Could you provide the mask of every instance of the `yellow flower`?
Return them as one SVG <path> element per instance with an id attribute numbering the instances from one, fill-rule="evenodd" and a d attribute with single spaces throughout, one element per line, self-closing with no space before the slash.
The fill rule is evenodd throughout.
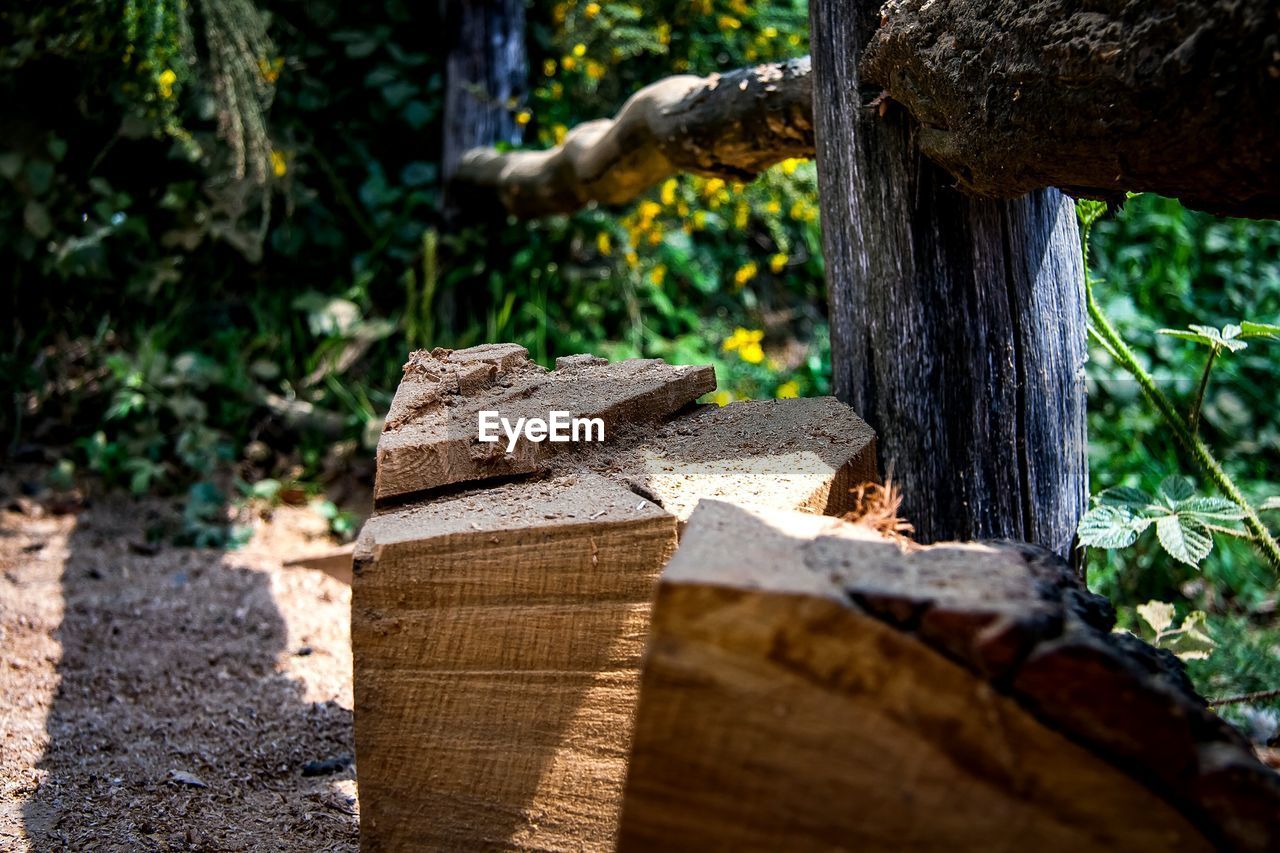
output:
<path id="1" fill-rule="evenodd" d="M 584 57 L 586 53 L 586 46 L 582 43 L 576 43 L 572 50 L 573 56 L 580 58 Z"/>
<path id="2" fill-rule="evenodd" d="M 561 65 L 564 70 L 571 71 L 575 68 L 577 63 L 575 57 L 568 55 L 561 58 Z"/>
<path id="3" fill-rule="evenodd" d="M 739 267 L 734 274 L 734 282 L 737 288 L 740 288 L 757 276 L 758 272 L 758 264 L 754 261 L 749 261 Z"/>
<path id="4" fill-rule="evenodd" d="M 612 249 L 611 239 L 608 232 L 602 231 L 597 234 L 596 241 L 597 247 L 600 253 L 605 256 L 611 255 Z"/>
<path id="5" fill-rule="evenodd" d="M 532 113 L 528 109 L 524 110 L 521 110 L 515 114 L 515 120 L 518 125 L 522 127 L 527 125 L 530 121 L 532 117 Z"/>
<path id="6" fill-rule="evenodd" d="M 705 228 L 707 219 L 706 211 L 698 210 L 693 213 L 692 224 L 693 228 L 699 230 Z"/>
<path id="7" fill-rule="evenodd" d="M 802 160 L 795 158 L 787 158 L 781 162 L 782 171 L 787 175 L 792 175 L 796 170 Z"/>
<path id="8" fill-rule="evenodd" d="M 758 347 L 764 336 L 763 330 L 749 330 L 742 327 L 737 327 L 731 336 L 722 342 L 722 350 L 726 352 L 739 351 L 754 346 Z"/>
<path id="9" fill-rule="evenodd" d="M 665 181 L 662 185 L 660 193 L 662 204 L 669 206 L 674 205 L 676 200 L 676 192 L 678 184 L 677 180 L 673 177 Z"/>
<path id="10" fill-rule="evenodd" d="M 659 204 L 650 200 L 644 200 L 638 207 L 638 211 L 641 221 L 647 224 L 652 222 L 653 219 L 661 213 L 662 209 Z"/>
<path id="11" fill-rule="evenodd" d="M 543 70 L 544 75 L 549 77 L 554 75 L 556 73 L 557 65 L 556 60 L 552 58 L 544 59 Z"/>
<path id="12" fill-rule="evenodd" d="M 749 217 L 750 211 L 749 206 L 745 201 L 741 201 L 735 206 L 734 219 L 734 224 L 737 229 L 742 229 L 746 227 L 749 221 Z"/>
<path id="13" fill-rule="evenodd" d="M 268 62 L 265 58 L 258 60 L 258 65 L 261 73 L 265 81 L 270 84 L 274 84 L 278 79 L 283 68 L 284 61 L 282 57 L 278 57 Z"/>
<path id="14" fill-rule="evenodd" d="M 722 407 L 733 401 L 734 397 L 728 390 L 717 390 L 712 396 L 712 401 L 718 406 Z"/>
<path id="15" fill-rule="evenodd" d="M 717 21 L 719 28 L 723 31 L 727 31 L 740 29 L 742 25 L 740 20 L 734 17 L 727 15 L 721 15 Z"/>
<path id="16" fill-rule="evenodd" d="M 601 10 L 599 3 L 591 2 L 586 5 L 584 9 L 585 17 L 589 20 L 595 17 Z"/>
<path id="17" fill-rule="evenodd" d="M 600 80 L 605 76 L 606 70 L 606 66 L 598 61 L 589 58 L 586 63 L 586 72 L 589 78 L 593 80 Z"/>
<path id="18" fill-rule="evenodd" d="M 784 269 L 789 259 L 788 255 L 781 253 L 777 253 L 770 257 L 770 268 L 772 272 L 779 273 Z"/>
<path id="19" fill-rule="evenodd" d="M 564 142 L 568 129 L 566 125 L 558 124 L 553 127 L 554 140 L 556 144 L 560 144 Z"/>
<path id="20" fill-rule="evenodd" d="M 283 177 L 287 172 L 287 162 L 284 153 L 278 150 L 272 150 L 271 155 L 272 168 L 273 172 L 276 177 Z"/>
<path id="21" fill-rule="evenodd" d="M 762 348 L 759 343 L 750 343 L 739 350 L 739 356 L 742 360 L 752 364 L 758 364 L 764 360 L 765 356 Z"/>
<path id="22" fill-rule="evenodd" d="M 630 251 L 625 254 L 625 259 L 629 267 L 633 269 L 639 265 L 639 257 L 635 251 Z"/>
<path id="23" fill-rule="evenodd" d="M 659 43 L 664 46 L 670 45 L 671 29 L 669 24 L 664 22 L 658 25 L 657 30 L 657 35 Z"/>
<path id="24" fill-rule="evenodd" d="M 766 212 L 773 214 L 777 214 L 781 212 L 781 204 L 779 200 L 775 199 L 771 199 L 766 206 Z"/>
<path id="25" fill-rule="evenodd" d="M 712 178 L 706 182 L 703 188 L 704 195 L 709 198 L 715 195 L 725 188 L 725 182 L 719 178 Z"/>
<path id="26" fill-rule="evenodd" d="M 177 74 L 171 69 L 166 69 L 157 76 L 157 83 L 162 98 L 169 99 L 173 97 L 173 87 L 177 80 Z"/>
<path id="27" fill-rule="evenodd" d="M 779 385 L 775 392 L 775 397 L 781 399 L 797 398 L 799 394 L 799 385 L 795 380 L 790 380 L 780 385 Z"/>
<path id="28" fill-rule="evenodd" d="M 655 286 L 661 287 L 666 279 L 667 269 L 665 265 L 657 264 L 650 272 L 650 279 Z"/>
<path id="29" fill-rule="evenodd" d="M 564 91 L 563 85 L 558 81 L 553 81 L 549 87 L 552 97 L 557 100 L 563 97 Z"/>
<path id="30" fill-rule="evenodd" d="M 772 26 L 766 26 L 762 31 L 762 33 L 766 38 L 771 39 L 778 37 L 778 30 Z"/>
<path id="31" fill-rule="evenodd" d="M 553 21 L 558 24 L 563 24 L 566 18 L 568 8 L 566 3 L 558 3 L 553 9 Z"/>

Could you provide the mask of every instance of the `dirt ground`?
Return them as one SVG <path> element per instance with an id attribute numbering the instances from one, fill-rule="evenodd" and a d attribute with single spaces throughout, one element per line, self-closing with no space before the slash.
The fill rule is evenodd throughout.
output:
<path id="1" fill-rule="evenodd" d="M 353 755 L 349 587 L 319 571 L 282 567 L 283 559 L 333 549 L 322 520 L 304 508 L 283 508 L 256 522 L 255 538 L 247 547 L 230 552 L 149 545 L 143 531 L 169 508 L 157 503 L 110 497 L 65 514 L 1 491 L 0 518 L 0 850 L 356 850 L 358 823 Z M 306 765 L 324 761 L 337 772 L 304 776 L 326 768 Z"/>

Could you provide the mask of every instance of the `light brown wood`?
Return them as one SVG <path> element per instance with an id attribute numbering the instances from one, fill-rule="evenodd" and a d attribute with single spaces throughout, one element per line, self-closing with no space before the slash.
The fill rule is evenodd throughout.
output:
<path id="1" fill-rule="evenodd" d="M 602 850 L 615 831 L 638 666 L 654 577 L 676 545 L 675 519 L 620 485 L 592 474 L 574 477 L 504 486 L 427 505 L 392 510 L 369 521 L 358 549 L 352 622 L 355 680 L 356 747 L 361 777 L 362 848 L 368 850 L 578 849 L 585 843 Z"/>
<path id="2" fill-rule="evenodd" d="M 556 371 L 548 371 L 532 362 L 524 348 L 513 344 L 496 344 L 455 351 L 420 351 L 411 355 L 391 406 L 377 450 L 375 500 L 381 502 L 448 485 L 546 470 L 549 458 L 565 445 L 521 440 L 509 454 L 505 442 L 483 443 L 477 442 L 477 417 L 480 410 L 495 410 L 513 422 L 520 417 L 548 418 L 550 411 L 568 411 L 575 417 L 599 417 L 604 421 L 606 438 L 620 424 L 663 420 L 715 388 L 714 370 L 710 367 L 671 366 L 659 360 L 635 359 L 611 364 L 588 355 L 558 359 Z"/>
<path id="3" fill-rule="evenodd" d="M 652 593 L 658 574 L 676 546 L 677 528 L 702 497 L 730 498 L 765 508 L 836 512 L 848 507 L 848 488 L 875 473 L 874 434 L 850 409 L 831 398 L 696 407 L 662 423 L 651 423 L 652 404 L 636 408 L 634 420 L 621 415 L 606 444 L 576 444 L 542 461 L 551 472 L 541 479 L 475 484 L 464 490 L 379 510 L 365 527 L 357 546 L 352 618 L 363 849 L 490 849 L 609 850 L 613 846 Z M 559 363 L 556 373 L 600 366 L 588 356 Z M 627 386 L 610 389 L 615 399 L 638 399 Z M 389 419 L 395 429 L 407 407 L 396 405 Z"/>
<path id="4" fill-rule="evenodd" d="M 1274 841 L 1275 820 L 1260 818 L 1266 797 L 1219 796 L 1251 805 L 1226 811 L 1253 835 L 1234 833 L 1193 786 L 1171 791 L 1110 751 L 1087 726 L 1061 728 L 1037 715 L 1023 696 L 1001 685 L 1038 645 L 1066 635 L 1105 638 L 1106 617 L 1062 563 L 1041 551 L 1018 546 L 946 545 L 907 551 L 865 529 L 833 519 L 704 501 L 694 512 L 676 555 L 662 576 L 653 615 L 624 800 L 619 849 L 630 850 L 1158 850 L 1264 849 L 1258 842 Z M 1126 698 L 1150 689 L 1149 679 L 1133 675 L 1121 695 L 1076 683 L 1075 705 L 1125 705 Z M 1194 693 L 1169 689 L 1164 708 L 1145 708 L 1153 722 L 1196 714 Z M 1265 770 L 1228 738 L 1207 732 L 1201 736 L 1255 773 Z M 1138 664 L 1152 650 L 1121 642 L 1115 656 Z M 1203 777 L 1221 783 L 1228 773 Z"/>

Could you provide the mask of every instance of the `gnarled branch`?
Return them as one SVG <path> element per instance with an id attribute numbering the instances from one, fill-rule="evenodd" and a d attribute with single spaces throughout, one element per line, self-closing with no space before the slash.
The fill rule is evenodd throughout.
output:
<path id="1" fill-rule="evenodd" d="M 1150 191 L 1178 198 L 1187 205 L 1221 214 L 1280 217 L 1280 3 L 1275 0 L 1167 0 L 1158 4 L 1131 0 L 1043 0 L 1032 5 L 1021 0 L 893 0 L 882 7 L 880 24 L 861 62 L 864 102 L 883 94 L 904 105 L 919 125 L 920 150 L 949 171 L 966 192 L 1008 198 L 1051 185 L 1075 195 L 1118 198 L 1126 191 Z"/>
<path id="2" fill-rule="evenodd" d="M 574 211 L 592 202 L 621 205 L 677 171 L 746 180 L 784 159 L 812 156 L 814 149 L 809 61 L 807 57 L 778 64 L 765 64 L 707 77 L 675 76 L 647 86 L 628 99 L 615 118 L 588 122 L 571 129 L 563 144 L 549 150 L 505 152 L 482 148 L 465 153 L 453 177 L 455 187 L 473 191 L 472 204 L 501 203 L 510 213 L 527 218 Z"/>
<path id="3" fill-rule="evenodd" d="M 1172 0 L 1155 5 L 1134 0 L 1097 0 L 1084 10 L 1078 0 L 1050 0 L 1030 5 L 1020 0 L 891 0 L 861 62 L 864 106 L 869 110 L 903 105 L 916 122 L 920 150 L 949 171 L 961 189 L 979 196 L 1010 198 L 1052 185 L 1078 196 L 1120 198 L 1125 191 L 1150 191 L 1178 198 L 1190 207 L 1231 215 L 1280 218 L 1280 0 Z M 564 144 L 548 151 L 500 153 L 479 148 L 468 153 L 454 180 L 481 192 L 477 204 L 500 204 L 522 218 L 572 211 L 590 202 L 621 204 L 677 170 L 747 179 L 781 159 L 814 155 L 812 89 L 807 58 L 780 65 L 763 65 L 705 78 L 682 76 L 665 79 L 636 93 L 614 119 L 586 123 L 572 130 Z"/>

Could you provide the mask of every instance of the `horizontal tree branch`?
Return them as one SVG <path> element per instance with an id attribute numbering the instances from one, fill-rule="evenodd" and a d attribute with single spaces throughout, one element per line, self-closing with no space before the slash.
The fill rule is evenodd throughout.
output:
<path id="1" fill-rule="evenodd" d="M 467 151 L 451 178 L 453 188 L 475 208 L 500 204 L 516 216 L 530 218 L 574 211 L 590 203 L 622 204 L 632 200 L 654 184 L 678 172 L 747 180 L 786 158 L 813 156 L 812 92 L 808 57 L 782 63 L 765 64 L 705 77 L 685 75 L 668 78 L 641 89 L 624 104 L 615 118 L 588 122 L 571 129 L 563 144 L 548 150 L 503 152 L 485 148 Z"/>
<path id="2" fill-rule="evenodd" d="M 893 0 L 882 7 L 880 24 L 861 62 L 864 104 L 887 97 L 905 106 L 919 126 L 917 140 L 922 151 L 949 171 L 966 192 L 1008 198 L 1049 185 L 1075 195 L 1117 199 L 1126 191 L 1148 191 L 1179 198 L 1185 205 L 1220 214 L 1280 218 L 1280 3 L 1275 0 L 1167 0 L 1156 4 L 1133 0 L 1044 0 L 1033 4 L 1018 0 Z"/>
<path id="3" fill-rule="evenodd" d="M 1051 185 L 1077 196 L 1118 199 L 1128 190 L 1178 197 L 1186 206 L 1226 214 L 1280 219 L 1280 0 L 1169 0 L 1158 5 L 1130 0 L 1098 0 L 1085 11 L 1077 0 L 949 0 L 891 0 L 861 62 L 865 109 L 883 111 L 901 104 L 913 117 L 920 150 L 951 173 L 960 189 L 975 195 L 1008 199 Z M 571 130 L 563 144 L 549 150 L 508 152 L 476 148 L 465 155 L 452 181 L 471 192 L 470 204 L 526 217 L 572 212 L 589 203 L 622 204 L 677 171 L 747 180 L 784 158 L 814 156 L 812 87 L 808 57 L 784 63 L 760 65 L 710 77 L 676 76 L 651 84 L 629 99 L 615 118 L 588 122 Z"/>

